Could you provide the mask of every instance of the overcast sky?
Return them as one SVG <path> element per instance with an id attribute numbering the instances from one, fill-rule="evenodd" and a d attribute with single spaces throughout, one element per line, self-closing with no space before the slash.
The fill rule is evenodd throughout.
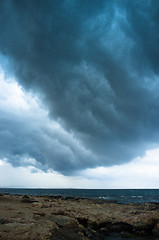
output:
<path id="1" fill-rule="evenodd" d="M 0 9 L 0 187 L 6 186 L 27 187 L 67 187 L 102 188 L 123 188 L 158 187 L 159 151 L 159 2 L 155 0 L 57 0 L 1 0 Z"/>

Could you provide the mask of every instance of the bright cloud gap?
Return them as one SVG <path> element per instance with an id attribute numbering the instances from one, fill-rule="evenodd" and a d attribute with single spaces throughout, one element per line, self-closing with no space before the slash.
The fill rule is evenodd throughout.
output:
<path id="1" fill-rule="evenodd" d="M 74 188 L 103 189 L 127 189 L 134 188 L 141 189 L 158 188 L 159 176 L 158 177 L 159 165 L 159 148 L 157 148 L 146 152 L 145 156 L 135 159 L 129 163 L 123 165 L 110 167 L 98 167 L 94 169 L 88 169 L 80 172 L 75 176 L 65 176 L 52 170 L 44 172 L 31 165 L 26 167 L 23 166 L 19 167 L 14 167 L 5 159 L 0 161 L 0 180 L 1 184 L 0 187 L 4 187 L 39 188 Z"/>

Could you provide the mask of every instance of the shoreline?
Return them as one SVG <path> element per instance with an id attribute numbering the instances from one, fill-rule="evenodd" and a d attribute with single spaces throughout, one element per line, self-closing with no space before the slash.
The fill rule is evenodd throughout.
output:
<path id="1" fill-rule="evenodd" d="M 71 197 L 69 196 L 80 198 L 100 199 L 109 200 L 116 200 L 120 203 L 132 203 L 130 202 L 139 203 L 146 203 L 151 201 L 155 202 L 159 202 L 159 189 L 147 189 L 149 190 L 141 189 L 126 189 L 128 190 L 122 189 L 90 189 L 39 189 L 31 188 L 33 189 L 11 188 L 0 188 L 0 193 L 6 194 L 4 193 L 23 195 L 32 195 L 36 196 L 45 195 L 60 195 L 64 197 Z"/>
<path id="2" fill-rule="evenodd" d="M 129 238 L 138 239 L 138 237 L 142 237 L 152 239 L 159 239 L 159 203 L 154 203 L 156 202 L 137 204 L 133 203 L 125 204 L 120 204 L 115 201 L 99 199 L 79 198 L 48 195 L 34 196 L 11 194 L 0 194 L 0 239 L 21 240 L 25 239 L 38 240 L 42 239 L 63 240 L 86 240 L 90 239 L 95 240 L 109 239 L 112 234 L 116 234 L 123 239 Z"/>

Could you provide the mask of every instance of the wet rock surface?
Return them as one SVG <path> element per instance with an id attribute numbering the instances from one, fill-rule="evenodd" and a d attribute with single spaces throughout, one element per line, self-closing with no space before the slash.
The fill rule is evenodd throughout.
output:
<path id="1" fill-rule="evenodd" d="M 95 240 L 109 239 L 110 234 L 115 233 L 119 234 L 122 239 L 138 237 L 153 239 L 154 235 L 159 240 L 159 206 L 157 203 L 135 204 L 118 204 L 115 202 L 107 202 L 87 199 L 63 198 L 60 196 L 30 196 L 6 195 L 4 194 L 0 196 L 0 239 L 7 240 L 33 239 L 34 240 L 46 239 L 55 240 L 86 240 L 90 239 Z"/>

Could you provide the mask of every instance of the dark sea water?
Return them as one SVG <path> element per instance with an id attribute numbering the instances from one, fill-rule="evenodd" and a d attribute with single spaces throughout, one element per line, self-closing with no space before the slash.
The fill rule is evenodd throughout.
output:
<path id="1" fill-rule="evenodd" d="M 119 203 L 125 203 L 123 204 L 132 203 L 138 203 L 155 202 L 159 202 L 159 189 L 30 189 L 10 188 L 0 188 L 0 193 L 18 194 L 21 195 L 25 194 L 28 195 L 59 195 L 65 197 L 87 198 L 96 199 L 104 199 L 110 201 L 110 200 L 114 200 L 118 202 Z"/>

